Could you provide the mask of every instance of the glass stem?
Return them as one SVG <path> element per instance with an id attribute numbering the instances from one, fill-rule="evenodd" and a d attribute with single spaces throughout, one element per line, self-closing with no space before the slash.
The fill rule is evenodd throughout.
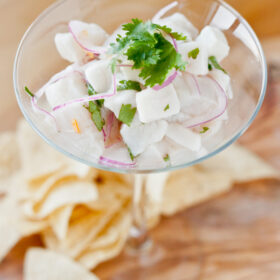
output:
<path id="1" fill-rule="evenodd" d="M 145 208 L 147 205 L 148 198 L 146 190 L 146 175 L 140 175 L 136 174 L 138 175 L 134 175 L 134 189 L 132 205 L 132 217 L 133 221 L 128 242 L 128 247 L 130 251 L 135 252 L 144 251 L 148 250 L 151 246 L 151 240 L 149 239 L 147 225 L 147 219 L 145 211 Z"/>

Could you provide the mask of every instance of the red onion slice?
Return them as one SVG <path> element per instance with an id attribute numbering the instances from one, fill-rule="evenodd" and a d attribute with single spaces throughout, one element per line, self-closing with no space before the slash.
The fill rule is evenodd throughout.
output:
<path id="1" fill-rule="evenodd" d="M 205 77 L 212 81 L 213 81 L 218 90 L 217 92 L 218 104 L 217 110 L 212 114 L 205 116 L 197 117 L 193 118 L 189 121 L 183 124 L 188 128 L 193 128 L 210 122 L 218 118 L 225 113 L 226 109 L 227 109 L 228 101 L 227 96 L 224 90 L 221 86 L 216 80 L 211 77 Z"/>
<path id="2" fill-rule="evenodd" d="M 102 130 L 104 142 L 106 142 L 107 135 L 105 130 L 103 127 Z"/>
<path id="3" fill-rule="evenodd" d="M 102 47 L 95 47 L 95 49 L 93 49 L 91 45 L 90 47 L 87 42 L 79 38 L 78 34 L 82 32 L 84 32 L 84 28 L 81 25 L 79 21 L 73 20 L 71 21 L 70 21 L 68 25 L 69 31 L 72 35 L 74 39 L 80 47 L 86 51 L 98 56 L 99 55 L 106 52 L 106 49 Z"/>
<path id="4" fill-rule="evenodd" d="M 197 90 L 198 95 L 201 96 L 202 95 L 201 92 L 198 81 L 197 81 L 196 77 L 192 74 L 190 74 L 191 77 L 194 83 Z"/>
<path id="5" fill-rule="evenodd" d="M 152 20 L 152 22 L 156 22 L 164 16 L 168 11 L 172 9 L 178 5 L 178 3 L 179 2 L 175 1 L 173 2 L 168 5 L 164 7 L 156 13 Z"/>
<path id="6" fill-rule="evenodd" d="M 178 52 L 178 47 L 177 42 L 173 36 L 171 35 L 170 35 L 172 42 L 176 51 Z"/>
<path id="7" fill-rule="evenodd" d="M 105 99 L 109 97 L 111 97 L 115 95 L 117 91 L 116 78 L 116 74 L 113 74 L 113 93 L 105 94 L 99 94 L 92 96 L 88 96 L 83 98 L 79 98 L 77 99 L 71 100 L 65 103 L 54 107 L 52 111 L 56 111 L 63 108 L 73 104 L 84 103 L 91 101 L 99 100 L 101 99 Z"/>
<path id="8" fill-rule="evenodd" d="M 74 73 L 78 73 L 82 78 L 85 82 L 85 79 L 83 74 L 81 71 L 77 70 L 75 65 L 70 65 L 72 66 L 68 67 L 64 70 L 56 74 L 52 77 L 51 78 L 44 86 L 37 91 L 35 95 L 37 99 L 41 98 L 44 94 L 47 88 L 47 87 L 56 82 L 62 79 L 66 78 L 70 75 Z"/>
<path id="9" fill-rule="evenodd" d="M 153 87 L 154 90 L 158 90 L 157 91 L 162 89 L 166 87 L 172 83 L 176 77 L 177 77 L 178 73 L 176 70 L 172 75 L 168 77 L 162 85 L 158 85 Z"/>
<path id="10" fill-rule="evenodd" d="M 107 149 L 118 143 L 122 142 L 122 138 L 120 134 L 120 123 L 115 116 L 116 115 L 112 112 L 109 112 L 109 114 L 107 118 L 106 127 L 106 135 L 105 148 Z"/>
<path id="11" fill-rule="evenodd" d="M 100 162 L 103 163 L 108 164 L 112 166 L 127 167 L 134 167 L 136 164 L 136 162 L 128 163 L 126 163 L 114 160 L 101 156 L 100 158 Z"/>
<path id="12" fill-rule="evenodd" d="M 113 112 L 110 112 L 107 118 L 106 130 L 104 142 L 106 142 L 109 137 L 110 137 L 113 124 L 114 120 L 115 117 Z"/>
<path id="13" fill-rule="evenodd" d="M 49 117 L 54 120 L 54 121 L 56 125 L 57 131 L 60 131 L 56 118 L 49 112 L 38 106 L 36 97 L 34 95 L 31 100 L 32 105 L 34 109 L 35 110 L 36 110 L 42 113 L 48 117 Z"/>

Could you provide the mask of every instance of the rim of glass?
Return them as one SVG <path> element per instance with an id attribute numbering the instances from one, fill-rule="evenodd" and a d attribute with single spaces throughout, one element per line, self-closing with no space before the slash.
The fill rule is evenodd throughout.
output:
<path id="1" fill-rule="evenodd" d="M 259 51 L 263 74 L 261 92 L 256 109 L 248 121 L 232 138 L 220 147 L 208 154 L 202 157 L 192 161 L 174 166 L 170 166 L 158 169 L 126 169 L 108 166 L 86 160 L 74 155 L 58 146 L 40 131 L 38 127 L 36 127 L 29 117 L 21 102 L 20 95 L 20 90 L 18 87 L 18 81 L 17 70 L 22 48 L 26 39 L 32 31 L 33 28 L 46 16 L 59 6 L 69 0 L 59 0 L 59 1 L 51 5 L 42 12 L 33 22 L 26 31 L 21 40 L 16 53 L 13 72 L 13 83 L 17 101 L 22 112 L 25 118 L 38 135 L 42 137 L 45 142 L 55 149 L 74 160 L 76 160 L 82 163 L 95 168 L 107 171 L 119 173 L 139 173 L 141 174 L 165 172 L 172 171 L 188 167 L 199 163 L 223 151 L 237 140 L 249 127 L 254 120 L 260 109 L 265 96 L 267 85 L 267 65 L 263 49 L 257 36 L 250 25 L 233 7 L 221 0 L 213 0 L 223 6 L 238 18 L 240 22 L 244 25 L 257 46 Z"/>

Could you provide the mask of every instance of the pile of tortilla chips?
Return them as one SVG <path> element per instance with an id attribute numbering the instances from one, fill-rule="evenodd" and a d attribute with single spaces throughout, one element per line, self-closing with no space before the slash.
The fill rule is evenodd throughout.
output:
<path id="1" fill-rule="evenodd" d="M 94 169 L 67 158 L 46 144 L 40 137 L 36 135 L 25 121 L 21 121 L 15 133 L 5 133 L 0 136 L 0 261 L 2 261 L 15 244 L 24 237 L 34 234 L 40 234 L 46 248 L 30 248 L 26 255 L 24 269 L 24 280 L 39 279 L 98 279 L 88 271 L 93 269 L 99 264 L 117 256 L 122 250 L 127 240 L 131 223 L 131 209 L 133 178 L 129 175 L 114 174 Z M 170 216 L 181 210 L 228 190 L 235 183 L 260 178 L 278 176 L 278 172 L 243 148 L 235 145 L 219 155 L 199 165 L 168 174 L 146 175 L 147 187 L 146 191 L 149 201 L 146 211 L 150 228 L 154 226 L 160 221 L 160 215 Z"/>

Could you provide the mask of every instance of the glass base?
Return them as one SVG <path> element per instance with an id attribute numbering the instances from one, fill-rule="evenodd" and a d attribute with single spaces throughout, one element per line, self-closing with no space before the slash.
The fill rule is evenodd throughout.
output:
<path id="1" fill-rule="evenodd" d="M 153 242 L 149 235 L 147 231 L 142 231 L 135 227 L 130 228 L 130 236 L 127 242 L 126 247 L 126 253 L 129 255 L 134 255 L 145 254 L 150 252 L 153 246 Z"/>

